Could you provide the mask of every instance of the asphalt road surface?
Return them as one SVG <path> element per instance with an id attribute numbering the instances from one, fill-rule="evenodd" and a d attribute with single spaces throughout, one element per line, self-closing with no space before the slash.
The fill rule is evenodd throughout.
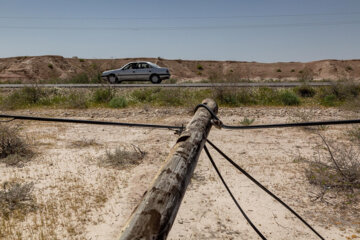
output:
<path id="1" fill-rule="evenodd" d="M 303 82 L 263 82 L 261 83 L 195 83 L 173 84 L 120 84 L 59 84 L 0 84 L 0 88 L 19 88 L 30 87 L 53 88 L 100 88 L 104 87 L 125 88 L 146 88 L 153 87 L 176 88 L 201 88 L 224 87 L 240 88 L 255 87 L 272 87 L 276 88 L 279 87 L 283 88 L 300 86 L 304 84 Z M 312 86 L 329 86 L 334 83 L 328 82 L 309 82 L 305 85 Z"/>

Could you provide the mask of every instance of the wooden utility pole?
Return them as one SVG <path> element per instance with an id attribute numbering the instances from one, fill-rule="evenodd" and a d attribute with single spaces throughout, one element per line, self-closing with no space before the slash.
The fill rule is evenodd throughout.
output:
<path id="1" fill-rule="evenodd" d="M 185 130 L 178 139 L 176 144 L 171 150 L 164 164 L 153 181 L 150 187 L 143 197 L 139 204 L 133 212 L 122 231 L 120 240 L 128 240 L 143 239 L 145 240 L 166 239 L 174 221 L 187 187 L 190 181 L 197 163 L 200 154 L 202 150 L 211 127 L 211 115 L 205 108 L 199 108 Z M 214 100 L 210 99 L 205 99 L 202 103 L 207 105 L 214 113 L 217 113 L 218 107 Z"/>

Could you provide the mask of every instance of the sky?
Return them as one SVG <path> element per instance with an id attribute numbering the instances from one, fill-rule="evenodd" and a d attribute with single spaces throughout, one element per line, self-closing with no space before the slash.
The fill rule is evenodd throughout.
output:
<path id="1" fill-rule="evenodd" d="M 360 0 L 195 0 L 121 0 L 0 0 L 0 58 L 18 56 L 59 55 L 66 57 L 96 58 L 160 57 L 168 59 L 209 60 L 229 60 L 267 62 L 310 61 L 324 59 L 360 59 Z"/>

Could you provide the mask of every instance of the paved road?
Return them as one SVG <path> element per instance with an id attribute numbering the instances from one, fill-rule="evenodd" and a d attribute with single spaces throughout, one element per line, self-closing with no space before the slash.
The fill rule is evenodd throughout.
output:
<path id="1" fill-rule="evenodd" d="M 50 84 L 0 84 L 0 88 L 16 88 L 33 87 L 35 86 L 45 88 L 99 88 L 103 87 L 126 88 L 142 88 L 155 87 L 178 88 L 184 87 L 189 88 L 200 88 L 223 87 L 230 87 L 234 88 L 235 87 L 239 88 L 246 87 L 294 87 L 304 85 L 300 82 L 266 82 L 264 83 L 195 83 L 173 84 L 110 84 Z M 333 84 L 330 82 L 311 82 L 306 85 L 315 86 L 329 86 Z"/>

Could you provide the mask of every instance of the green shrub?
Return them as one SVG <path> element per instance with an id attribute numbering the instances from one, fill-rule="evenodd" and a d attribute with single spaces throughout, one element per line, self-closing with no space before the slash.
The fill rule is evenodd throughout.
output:
<path id="1" fill-rule="evenodd" d="M 197 64 L 197 69 L 201 71 L 204 70 L 203 66 L 201 64 Z"/>
<path id="2" fill-rule="evenodd" d="M 325 106 L 335 106 L 336 104 L 337 99 L 335 95 L 333 94 L 328 95 L 324 96 L 321 100 L 321 104 Z"/>
<path id="3" fill-rule="evenodd" d="M 113 97 L 113 91 L 109 88 L 105 88 L 107 89 L 97 89 L 93 94 L 93 101 L 96 103 L 106 103 L 110 101 Z"/>
<path id="4" fill-rule="evenodd" d="M 295 73 L 295 69 L 291 69 L 292 74 L 294 71 Z"/>
<path id="5" fill-rule="evenodd" d="M 289 106 L 298 105 L 300 104 L 300 100 L 293 92 L 287 91 L 282 91 L 284 92 L 280 93 L 280 99 L 282 103 L 283 104 Z"/>
<path id="6" fill-rule="evenodd" d="M 86 97 L 82 94 L 72 92 L 68 97 L 66 97 L 65 103 L 66 107 L 70 108 L 79 109 L 84 109 L 88 108 L 88 103 Z"/>
<path id="7" fill-rule="evenodd" d="M 89 76 L 85 73 L 81 73 L 76 75 L 75 75 L 71 78 L 67 80 L 68 83 L 81 84 L 91 83 L 90 82 Z"/>
<path id="8" fill-rule="evenodd" d="M 353 68 L 351 66 L 347 66 L 346 69 L 346 71 L 353 71 Z"/>
<path id="9" fill-rule="evenodd" d="M 33 105 L 38 104 L 42 98 L 46 98 L 47 96 L 47 92 L 39 88 L 35 87 L 26 87 L 21 89 L 13 92 L 2 101 L 2 108 L 7 109 L 13 109 L 29 107 Z"/>
<path id="10" fill-rule="evenodd" d="M 253 94 L 253 90 L 249 89 L 243 89 L 237 90 L 229 88 L 224 88 L 218 87 L 220 88 L 215 88 L 213 91 L 213 97 L 220 105 L 231 106 L 233 107 L 247 105 L 252 105 L 257 103 L 256 98 Z"/>
<path id="11" fill-rule="evenodd" d="M 279 99 L 279 92 L 275 89 L 264 87 L 260 87 L 256 92 L 256 96 L 257 104 L 262 105 L 280 105 L 282 104 L 280 100 Z"/>
<path id="12" fill-rule="evenodd" d="M 118 97 L 116 97 L 112 98 L 110 102 L 109 101 L 109 106 L 112 108 L 124 108 L 128 106 L 128 102 L 126 98 L 122 96 Z"/>
<path id="13" fill-rule="evenodd" d="M 280 72 L 279 73 L 283 71 L 281 69 L 277 69 L 276 72 Z"/>
<path id="14" fill-rule="evenodd" d="M 49 63 L 48 66 L 48 68 L 53 69 L 53 65 Z"/>
<path id="15" fill-rule="evenodd" d="M 304 98 L 310 97 L 308 98 L 314 97 L 316 93 L 315 89 L 307 85 L 302 85 L 302 86 L 295 88 L 296 93 L 300 96 Z"/>
<path id="16" fill-rule="evenodd" d="M 252 124 L 255 120 L 256 119 L 250 119 L 246 117 L 244 117 L 242 121 L 240 123 L 243 125 L 248 126 Z"/>
<path id="17" fill-rule="evenodd" d="M 83 59 L 79 59 L 79 62 L 85 62 L 85 60 Z"/>

